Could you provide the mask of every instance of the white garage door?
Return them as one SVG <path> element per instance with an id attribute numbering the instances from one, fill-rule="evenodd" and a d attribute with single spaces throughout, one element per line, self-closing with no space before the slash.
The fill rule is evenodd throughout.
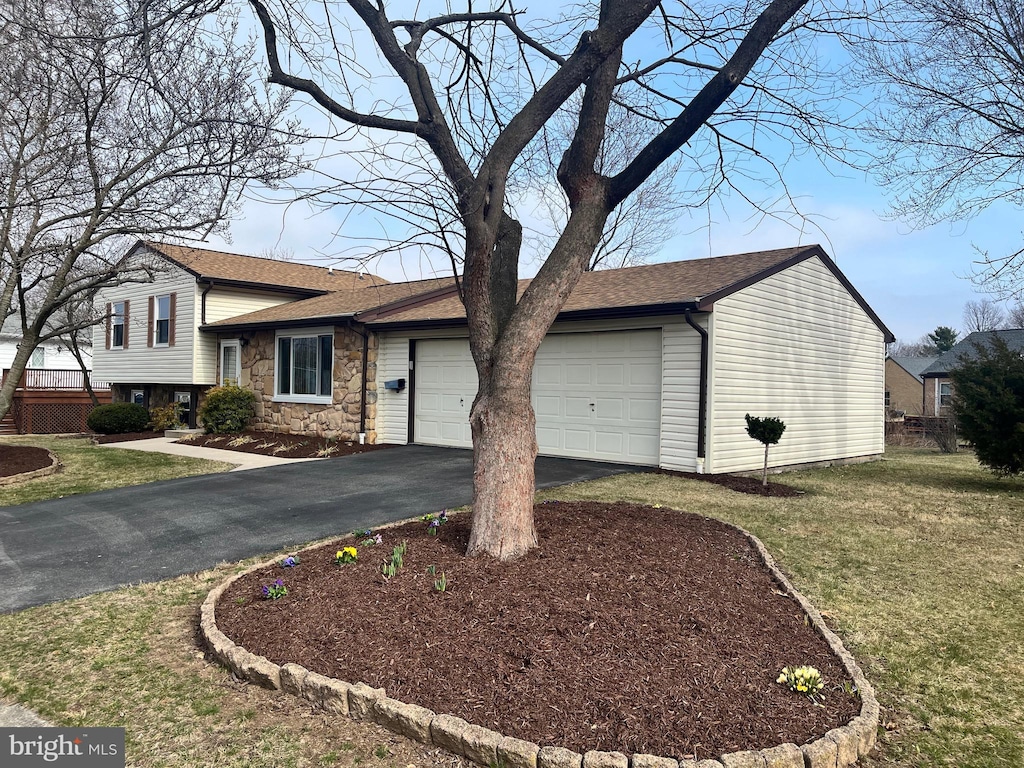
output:
<path id="1" fill-rule="evenodd" d="M 536 412 L 538 448 L 541 454 L 651 465 L 658 465 L 661 391 L 661 330 L 549 335 L 539 350 L 533 374 L 533 406 Z M 466 339 L 417 341 L 416 346 L 415 442 L 460 447 L 472 447 L 468 417 L 478 382 Z"/>

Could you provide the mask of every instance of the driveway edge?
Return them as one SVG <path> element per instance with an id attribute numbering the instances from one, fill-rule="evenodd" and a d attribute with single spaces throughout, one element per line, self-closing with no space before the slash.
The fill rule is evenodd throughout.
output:
<path id="1" fill-rule="evenodd" d="M 361 720 L 371 720 L 397 734 L 447 750 L 483 766 L 499 764 L 515 768 L 849 768 L 875 747 L 880 710 L 873 688 L 839 637 L 827 626 L 818 610 L 791 585 L 759 538 L 737 526 L 733 526 L 747 538 L 780 587 L 795 598 L 818 633 L 823 637 L 853 680 L 862 702 L 860 714 L 846 725 L 829 731 L 821 738 L 801 746 L 789 743 L 766 749 L 725 753 L 716 760 L 691 761 L 650 755 L 592 751 L 582 754 L 560 747 L 544 746 L 509 737 L 447 714 L 438 714 L 428 709 L 387 697 L 385 689 L 329 678 L 292 663 L 278 665 L 235 644 L 216 625 L 216 603 L 227 588 L 247 573 L 278 563 L 278 559 L 260 562 L 233 576 L 211 590 L 200 608 L 200 633 L 212 655 L 242 679 L 308 700 L 315 708 Z"/>

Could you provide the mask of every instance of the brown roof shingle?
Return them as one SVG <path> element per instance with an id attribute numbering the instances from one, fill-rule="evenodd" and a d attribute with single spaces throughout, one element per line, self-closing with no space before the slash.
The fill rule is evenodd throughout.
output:
<path id="1" fill-rule="evenodd" d="M 139 243 L 190 272 L 200 279 L 263 287 L 293 289 L 306 293 L 324 293 L 368 285 L 383 285 L 389 283 L 385 279 L 365 273 L 360 277 L 359 273 L 258 257 L 246 256 L 190 246 L 175 245 L 150 241 Z"/>
<path id="2" fill-rule="evenodd" d="M 562 313 L 691 303 L 697 304 L 724 291 L 737 290 L 748 282 L 815 254 L 825 255 L 818 245 L 798 247 L 676 262 L 661 263 L 584 273 L 563 308 Z M 457 295 L 441 300 L 412 307 L 403 311 L 380 313 L 366 320 L 372 324 L 383 324 L 454 320 L 465 318 L 465 310 Z M 530 281 L 520 279 L 518 293 L 522 295 Z"/>
<path id="3" fill-rule="evenodd" d="M 454 277 L 385 284 L 384 285 L 358 284 L 323 295 L 287 303 L 218 321 L 207 326 L 212 329 L 222 329 L 268 325 L 284 325 L 290 323 L 323 321 L 355 314 L 360 311 L 372 309 L 424 295 L 430 296 L 436 291 L 455 290 Z"/>

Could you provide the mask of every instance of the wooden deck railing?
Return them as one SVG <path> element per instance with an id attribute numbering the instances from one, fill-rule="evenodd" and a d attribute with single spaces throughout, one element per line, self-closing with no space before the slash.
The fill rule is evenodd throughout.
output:
<path id="1" fill-rule="evenodd" d="M 26 369 L 18 385 L 18 389 L 25 390 L 70 391 L 85 391 L 83 372 L 79 369 Z M 89 380 L 94 391 L 108 391 L 111 383 L 94 379 L 90 376 Z M 6 381 L 10 373 L 10 369 L 4 369 L 2 381 Z"/>

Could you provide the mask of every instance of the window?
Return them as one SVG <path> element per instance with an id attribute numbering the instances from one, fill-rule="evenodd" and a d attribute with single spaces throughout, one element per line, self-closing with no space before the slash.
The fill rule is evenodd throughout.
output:
<path id="1" fill-rule="evenodd" d="M 885 407 L 891 407 L 891 394 L 889 390 L 885 390 L 884 395 L 884 403 Z"/>
<path id="2" fill-rule="evenodd" d="M 140 389 L 132 389 L 131 392 L 131 398 L 130 402 L 140 405 L 145 406 L 145 391 Z"/>
<path id="3" fill-rule="evenodd" d="M 111 348 L 120 349 L 124 348 L 125 336 L 126 302 L 116 302 L 112 304 L 111 325 L 111 335 L 110 344 Z"/>
<path id="4" fill-rule="evenodd" d="M 940 407 L 950 405 L 952 392 L 950 382 L 942 382 L 938 384 L 938 395 Z"/>
<path id="5" fill-rule="evenodd" d="M 219 384 L 222 386 L 240 386 L 240 341 L 237 339 L 221 340 L 221 355 L 220 378 Z"/>
<path id="6" fill-rule="evenodd" d="M 276 340 L 277 363 L 276 370 L 276 399 L 284 401 L 326 403 L 332 402 L 333 370 L 333 332 L 329 329 L 316 329 L 308 332 L 288 334 L 278 334 Z"/>
<path id="7" fill-rule="evenodd" d="M 32 351 L 28 366 L 30 368 L 39 369 L 45 367 L 45 347 L 39 346 Z"/>
<path id="8" fill-rule="evenodd" d="M 170 308 L 171 302 L 170 295 L 156 296 L 155 305 L 154 345 L 159 346 L 168 345 L 170 340 Z"/>

